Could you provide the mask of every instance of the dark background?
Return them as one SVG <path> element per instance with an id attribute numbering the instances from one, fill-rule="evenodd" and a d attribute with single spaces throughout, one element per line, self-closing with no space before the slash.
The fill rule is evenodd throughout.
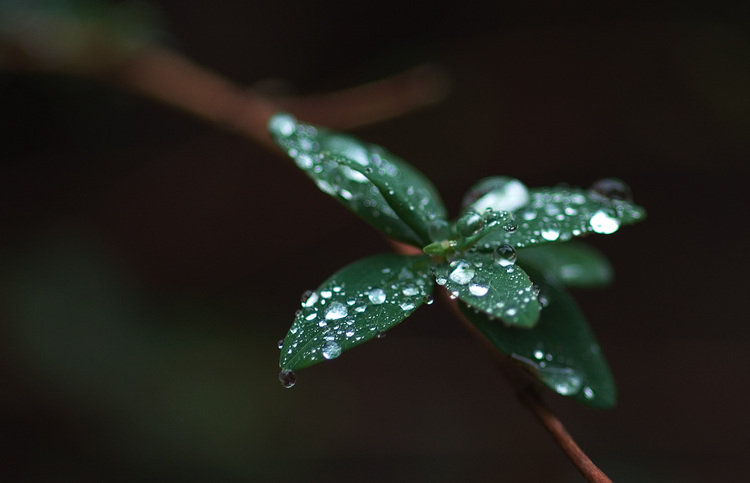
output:
<path id="1" fill-rule="evenodd" d="M 0 380 L 0 474 L 13 481 L 581 481 L 559 449 L 517 401 L 480 345 L 436 302 L 387 334 L 333 361 L 298 373 L 298 385 L 289 392 L 279 386 L 277 340 L 285 335 L 302 292 L 316 286 L 342 265 L 389 247 L 374 231 L 320 192 L 293 165 L 246 140 L 158 104 L 92 81 L 0 72 Z M 450 95 L 438 105 L 355 131 L 358 136 L 389 148 L 429 175 L 454 216 L 464 191 L 483 176 L 510 175 L 536 187 L 565 182 L 583 187 L 606 175 L 625 179 L 649 214 L 648 221 L 590 241 L 609 255 L 618 275 L 613 287 L 576 294 L 607 354 L 619 385 L 620 406 L 604 413 L 549 393 L 546 397 L 581 445 L 615 481 L 662 482 L 738 481 L 747 477 L 750 423 L 746 410 L 750 375 L 747 307 L 748 159 L 750 148 L 750 26 L 748 11 L 681 1 L 601 7 L 543 2 L 500 4 L 490 8 L 472 1 L 425 7 L 402 2 L 252 2 L 157 1 L 170 44 L 201 64 L 247 86 L 279 78 L 299 95 L 341 89 L 390 75 L 427 61 L 441 64 L 452 80 Z"/>

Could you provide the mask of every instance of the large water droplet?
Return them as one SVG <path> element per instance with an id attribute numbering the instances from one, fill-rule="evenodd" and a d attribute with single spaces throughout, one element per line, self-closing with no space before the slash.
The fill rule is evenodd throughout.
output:
<path id="1" fill-rule="evenodd" d="M 506 232 L 511 233 L 517 231 L 519 225 L 515 216 L 513 213 L 509 213 L 508 216 L 502 226 L 502 227 Z"/>
<path id="2" fill-rule="evenodd" d="M 454 282 L 460 285 L 465 285 L 469 283 L 475 275 L 475 271 L 472 267 L 471 264 L 464 260 L 459 260 L 459 261 L 451 263 L 451 266 L 455 266 L 454 270 L 450 273 L 449 278 Z"/>
<path id="3" fill-rule="evenodd" d="M 482 279 L 475 279 L 469 286 L 469 292 L 473 295 L 477 297 L 482 297 L 486 295 L 489 291 L 489 283 Z"/>
<path id="4" fill-rule="evenodd" d="M 621 180 L 614 178 L 604 178 L 593 183 L 589 189 L 597 196 L 610 200 L 627 201 L 632 201 L 632 193 L 628 185 Z"/>
<path id="5" fill-rule="evenodd" d="M 610 212 L 603 210 L 598 210 L 592 217 L 590 221 L 590 226 L 594 232 L 602 234 L 611 234 L 615 232 L 619 229 L 620 223 L 619 219 Z"/>
<path id="6" fill-rule="evenodd" d="M 278 378 L 284 388 L 289 388 L 293 387 L 296 383 L 296 375 L 293 371 L 289 370 L 283 370 L 279 373 Z"/>
<path id="7" fill-rule="evenodd" d="M 539 376 L 559 394 L 564 395 L 572 395 L 576 394 L 580 391 L 583 384 L 583 377 L 577 372 L 570 368 L 548 367 L 543 368 L 539 366 Z"/>
<path id="8" fill-rule="evenodd" d="M 414 302 L 409 301 L 405 301 L 407 302 L 403 302 L 399 305 L 402 310 L 406 312 L 409 311 L 414 310 L 416 306 Z"/>
<path id="9" fill-rule="evenodd" d="M 302 307 L 312 307 L 318 300 L 319 296 L 317 292 L 310 291 L 306 291 L 302 296 Z"/>
<path id="10" fill-rule="evenodd" d="M 337 320 L 345 317 L 348 315 L 348 311 L 347 306 L 339 302 L 333 302 L 325 311 L 325 319 L 330 320 Z"/>
<path id="11" fill-rule="evenodd" d="M 456 222 L 456 229 L 459 235 L 465 237 L 469 237 L 475 235 L 481 231 L 485 222 L 483 217 L 478 213 L 474 211 L 470 211 L 463 214 Z"/>
<path id="12" fill-rule="evenodd" d="M 336 358 L 341 355 L 342 351 L 341 346 L 337 342 L 333 341 L 327 341 L 324 345 L 321 352 L 324 358 L 328 359 L 332 359 Z"/>
<path id="13" fill-rule="evenodd" d="M 285 137 L 289 137 L 295 132 L 297 124 L 295 118 L 289 114 L 281 113 L 273 116 L 270 120 L 268 126 L 270 131 Z"/>
<path id="14" fill-rule="evenodd" d="M 502 267 L 506 267 L 514 265 L 517 259 L 517 255 L 516 251 L 512 246 L 505 244 L 499 246 L 494 250 L 493 257 L 496 263 Z"/>
<path id="15" fill-rule="evenodd" d="M 528 203 L 529 199 L 529 193 L 527 187 L 517 179 L 506 177 L 490 177 L 482 180 L 470 188 L 462 202 L 464 208 L 470 206 L 478 212 L 483 212 L 488 208 L 498 211 L 514 211 Z"/>
<path id="16" fill-rule="evenodd" d="M 559 226 L 555 223 L 544 223 L 541 229 L 541 237 L 548 241 L 553 241 L 557 240 L 560 236 L 560 230 Z"/>
<path id="17" fill-rule="evenodd" d="M 368 298 L 372 304 L 379 305 L 385 302 L 386 298 L 386 294 L 384 290 L 380 288 L 374 288 L 368 292 Z"/>
<path id="18" fill-rule="evenodd" d="M 412 284 L 409 284 L 403 288 L 402 293 L 407 296 L 414 296 L 419 294 L 419 288 Z"/>

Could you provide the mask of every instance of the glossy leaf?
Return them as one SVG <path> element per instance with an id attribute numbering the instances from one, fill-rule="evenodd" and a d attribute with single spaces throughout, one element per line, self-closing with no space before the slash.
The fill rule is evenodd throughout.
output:
<path id="1" fill-rule="evenodd" d="M 569 240 L 573 237 L 590 233 L 611 234 L 618 230 L 621 225 L 634 223 L 645 218 L 645 209 L 623 199 L 608 198 L 593 190 L 565 187 L 530 189 L 521 197 L 523 189 L 496 190 L 486 194 L 469 206 L 469 209 L 488 208 L 495 210 L 513 210 L 518 223 L 518 229 L 512 232 L 495 230 L 479 242 L 476 246 L 483 251 L 490 251 L 499 245 L 508 244 L 517 248 Z M 519 185 L 519 181 L 508 178 Z"/>
<path id="2" fill-rule="evenodd" d="M 430 242 L 429 225 L 446 219 L 446 211 L 437 191 L 429 180 L 409 164 L 394 155 L 375 145 L 363 142 L 347 135 L 332 132 L 320 127 L 299 123 L 289 114 L 276 114 L 269 123 L 269 129 L 273 138 L 295 161 L 298 167 L 314 180 L 320 189 L 335 198 L 375 227 L 397 240 L 421 247 Z"/>
<path id="3" fill-rule="evenodd" d="M 377 336 L 400 322 L 420 306 L 433 291 L 433 281 L 429 269 L 430 261 L 428 256 L 407 256 L 392 254 L 383 254 L 363 259 L 346 266 L 327 280 L 316 290 L 305 295 L 294 322 L 281 347 L 280 367 L 286 371 L 304 368 L 325 360 L 336 358 L 343 352 Z"/>
<path id="4" fill-rule="evenodd" d="M 533 284 L 525 272 L 519 267 L 512 264 L 497 264 L 492 255 L 477 253 L 465 253 L 462 257 L 451 261 L 444 261 L 435 267 L 436 282 L 446 287 L 451 293 L 473 308 L 491 317 L 503 320 L 492 322 L 498 325 L 511 325 L 527 328 L 532 327 L 537 323 L 540 308 Z"/>
<path id="5" fill-rule="evenodd" d="M 611 265 L 603 254 L 589 245 L 578 241 L 571 241 L 566 243 L 554 244 L 549 244 L 521 249 L 517 250 L 519 263 L 526 265 L 531 265 L 537 270 L 546 274 L 550 274 L 565 286 L 570 287 L 594 287 L 609 284 L 613 278 L 613 270 Z"/>
<path id="6" fill-rule="evenodd" d="M 548 301 L 548 305 L 542 309 L 538 325 L 530 330 L 504 326 L 462 304 L 462 313 L 504 354 L 511 357 L 540 382 L 559 394 L 571 397 L 585 404 L 601 408 L 609 408 L 616 404 L 616 389 L 613 377 L 600 347 L 575 301 L 553 280 L 545 277 L 531 268 L 527 268 L 533 280 L 542 287 L 540 297 Z"/>

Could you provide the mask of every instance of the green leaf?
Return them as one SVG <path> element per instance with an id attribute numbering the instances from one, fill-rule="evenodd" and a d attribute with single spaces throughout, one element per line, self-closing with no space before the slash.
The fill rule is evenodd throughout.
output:
<path id="1" fill-rule="evenodd" d="M 506 181 L 504 187 L 494 189 L 483 193 L 470 191 L 467 195 L 468 201 L 475 200 L 466 208 L 470 210 L 480 210 L 491 209 L 497 211 L 506 210 L 514 212 L 519 227 L 514 231 L 494 230 L 477 244 L 478 249 L 487 252 L 503 244 L 507 244 L 517 248 L 569 240 L 573 237 L 590 233 L 611 234 L 618 230 L 620 226 L 637 222 L 645 218 L 645 210 L 624 199 L 611 198 L 594 189 L 585 190 L 578 188 L 559 187 L 524 190 L 524 186 L 517 180 L 510 178 L 500 178 Z M 601 180 L 617 184 L 624 190 L 628 189 L 624 183 L 613 180 Z"/>
<path id="2" fill-rule="evenodd" d="M 603 254 L 589 245 L 578 241 L 572 241 L 564 243 L 544 245 L 521 249 L 517 251 L 519 263 L 526 265 L 531 265 L 538 271 L 551 275 L 565 286 L 570 287 L 596 287 L 611 283 L 613 276 L 612 266 Z"/>
<path id="3" fill-rule="evenodd" d="M 603 354 L 580 309 L 572 298 L 558 283 L 527 267 L 533 279 L 541 288 L 540 296 L 548 301 L 548 305 L 542 309 L 538 325 L 530 330 L 504 326 L 461 304 L 462 312 L 503 354 L 511 357 L 540 382 L 559 394 L 572 397 L 582 403 L 601 408 L 612 408 L 616 402 L 616 389 L 613 377 Z"/>
<path id="4" fill-rule="evenodd" d="M 377 336 L 400 322 L 429 298 L 433 289 L 433 280 L 429 271 L 430 261 L 428 256 L 408 256 L 392 254 L 382 254 L 363 259 L 346 266 L 323 283 L 316 291 L 307 293 L 281 348 L 280 366 L 285 372 L 307 367 L 325 360 L 338 357 L 341 353 Z"/>
<path id="5" fill-rule="evenodd" d="M 435 268 L 436 282 L 451 292 L 451 296 L 459 298 L 474 309 L 494 318 L 500 318 L 505 324 L 526 328 L 533 327 L 538 321 L 540 308 L 534 286 L 526 273 L 519 267 L 502 260 L 502 264 L 497 263 L 491 255 L 479 253 L 464 253 L 461 258 L 440 263 Z"/>
<path id="6" fill-rule="evenodd" d="M 347 135 L 332 132 L 320 127 L 299 123 L 289 114 L 277 114 L 269 121 L 269 129 L 274 140 L 318 186 L 323 191 L 332 196 L 375 227 L 397 240 L 421 247 L 430 242 L 429 230 L 432 224 L 445 221 L 447 214 L 438 192 L 429 180 L 409 164 L 378 146 L 363 142 Z"/>

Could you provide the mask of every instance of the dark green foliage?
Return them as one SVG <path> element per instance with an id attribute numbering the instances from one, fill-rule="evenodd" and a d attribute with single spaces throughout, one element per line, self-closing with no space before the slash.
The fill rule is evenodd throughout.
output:
<path id="1" fill-rule="evenodd" d="M 646 211 L 631 202 L 628 186 L 616 179 L 603 179 L 587 190 L 567 187 L 529 189 L 516 179 L 501 177 L 483 179 L 465 195 L 462 214 L 451 223 L 437 191 L 425 176 L 401 159 L 379 147 L 318 127 L 300 123 L 288 114 L 276 114 L 268 125 L 274 140 L 321 189 L 393 239 L 421 248 L 426 255 L 378 255 L 361 260 L 341 269 L 319 287 L 303 296 L 302 306 L 281 346 L 280 379 L 287 388 L 295 383 L 294 371 L 339 356 L 342 352 L 373 338 L 403 320 L 423 303 L 430 302 L 434 283 L 446 287 L 451 298 L 458 298 L 464 315 L 502 352 L 516 361 L 539 381 L 556 392 L 597 407 L 611 407 L 617 398 L 614 382 L 602 352 L 577 305 L 563 287 L 589 287 L 607 284 L 613 275 L 610 265 L 599 252 L 571 238 L 591 233 L 612 234 L 623 225 L 643 220 Z"/>

